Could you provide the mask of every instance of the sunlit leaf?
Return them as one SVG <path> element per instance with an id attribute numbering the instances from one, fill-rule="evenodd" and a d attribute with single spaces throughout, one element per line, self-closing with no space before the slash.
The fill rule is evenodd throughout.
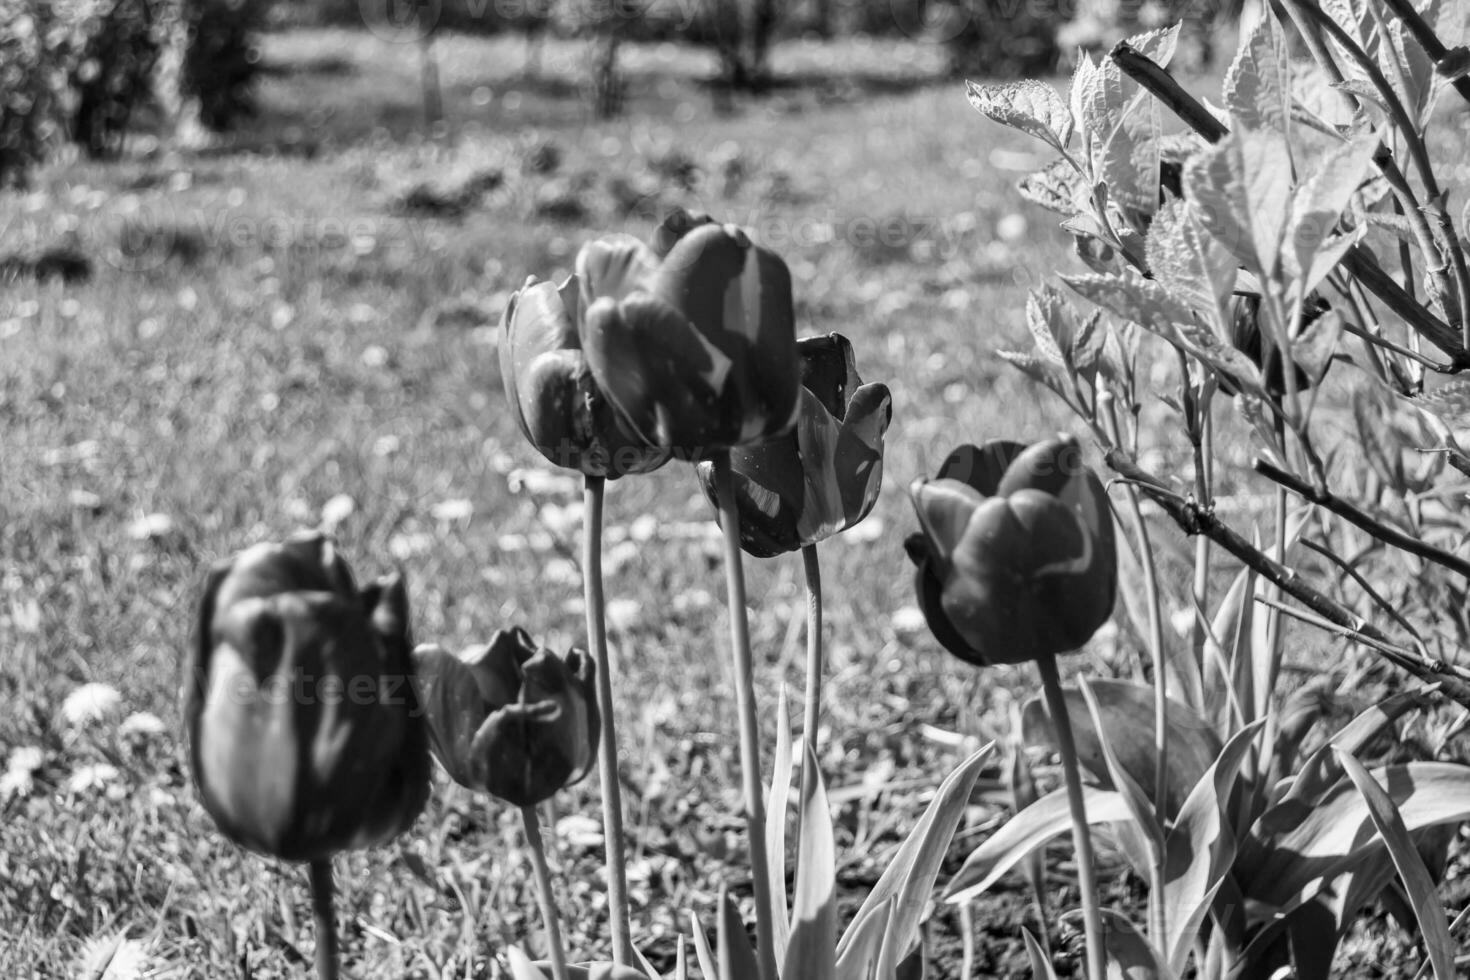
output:
<path id="1" fill-rule="evenodd" d="M 777 733 L 766 819 L 766 834 L 768 870 L 775 915 L 773 924 L 776 960 L 780 962 L 784 960 L 789 941 L 790 921 L 786 892 L 786 819 L 793 767 L 790 712 L 786 688 L 783 684 L 779 694 L 777 713 Z"/>
<path id="2" fill-rule="evenodd" d="M 829 980 L 834 976 L 837 933 L 836 861 L 831 812 L 815 754 L 811 742 L 805 741 L 802 768 L 802 820 L 795 896 L 792 910 L 793 920 L 789 945 L 784 954 L 783 976 Z"/>
<path id="3" fill-rule="evenodd" d="M 973 82 L 966 82 L 968 100 L 974 108 L 994 121 L 1042 140 L 1060 151 L 1064 151 L 1071 138 L 1073 123 L 1072 114 L 1057 92 L 1049 85 L 1033 78 L 1020 81 L 994 85 L 978 85 Z"/>
<path id="4" fill-rule="evenodd" d="M 1244 129 L 1270 129 L 1287 133 L 1290 116 L 1290 64 L 1282 33 L 1273 14 L 1267 13 L 1260 17 L 1239 46 L 1234 60 L 1227 71 L 1223 86 L 1223 99 L 1236 127 Z"/>

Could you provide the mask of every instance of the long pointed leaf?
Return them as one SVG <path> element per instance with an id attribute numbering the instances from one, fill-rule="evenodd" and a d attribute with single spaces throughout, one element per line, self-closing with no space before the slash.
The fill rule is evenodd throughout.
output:
<path id="1" fill-rule="evenodd" d="M 723 980 L 717 969 L 715 956 L 710 947 L 704 928 L 698 920 L 693 911 L 689 911 L 689 916 L 696 957 L 704 980 Z"/>
<path id="2" fill-rule="evenodd" d="M 786 891 L 786 822 L 793 766 L 791 727 L 787 689 L 783 684 L 779 694 L 777 714 L 777 736 L 766 819 L 767 859 L 774 911 L 774 938 L 776 962 L 783 962 L 790 938 L 790 916 Z"/>
<path id="3" fill-rule="evenodd" d="M 546 980 L 545 975 L 539 970 L 519 947 L 511 946 L 506 951 L 510 970 L 514 980 Z"/>
<path id="4" fill-rule="evenodd" d="M 1240 768 L 1263 723 L 1259 721 L 1235 733 L 1186 801 L 1166 842 L 1164 901 L 1167 909 L 1167 933 L 1162 944 L 1172 972 L 1182 974 L 1193 941 L 1236 854 L 1236 838 L 1229 825 L 1227 809 Z"/>
<path id="5" fill-rule="evenodd" d="M 1393 801 L 1352 753 L 1340 750 L 1339 758 L 1347 774 L 1362 795 L 1374 824 L 1385 843 L 1412 906 L 1436 980 L 1453 980 L 1455 973 L 1455 950 L 1444 909 L 1428 871 Z"/>
<path id="6" fill-rule="evenodd" d="M 1057 980 L 1057 976 L 1050 960 L 1045 951 L 1029 929 L 1023 927 L 1022 932 L 1031 966 L 1034 980 Z"/>
<path id="7" fill-rule="evenodd" d="M 753 980 L 761 976 L 756 957 L 738 910 L 722 883 L 719 892 L 720 918 L 717 939 L 719 974 L 723 980 Z"/>
<path id="8" fill-rule="evenodd" d="M 837 937 L 836 862 L 831 813 L 815 754 L 809 741 L 804 743 L 802 805 L 802 822 L 792 929 L 781 975 L 788 978 L 831 980 L 835 974 L 835 954 Z"/>
<path id="9" fill-rule="evenodd" d="M 971 755 L 944 780 L 927 809 L 859 910 L 858 915 L 892 897 L 896 902 L 889 924 L 885 947 L 892 938 L 894 948 L 902 953 L 914 943 L 925 904 L 929 899 L 942 861 L 949 847 L 984 761 L 995 747 L 992 742 Z M 840 958 L 849 940 L 845 934 L 838 950 Z"/>
<path id="10" fill-rule="evenodd" d="M 993 835 L 973 851 L 945 889 L 943 900 L 953 903 L 969 900 L 984 892 L 1031 852 L 1071 828 L 1070 812 L 1065 790 L 1058 789 L 1004 823 Z M 1084 786 L 1084 802 L 1089 825 L 1129 821 L 1131 815 L 1128 806 L 1118 792 Z"/>
<path id="11" fill-rule="evenodd" d="M 878 958 L 896 899 L 890 897 L 881 904 L 859 915 L 850 925 L 842 939 L 846 945 L 839 956 L 837 964 L 837 975 L 845 980 L 869 980 Z"/>
<path id="12" fill-rule="evenodd" d="M 1128 918 L 1110 909 L 1102 909 L 1104 947 L 1109 961 L 1108 980 L 1175 980 L 1177 975 L 1164 960 L 1161 954 Z M 1063 916 L 1061 920 L 1080 926 L 1081 911 L 1072 911 Z"/>
<path id="13" fill-rule="evenodd" d="M 1156 854 L 1164 839 L 1163 825 L 1164 817 L 1150 797 L 1122 764 L 1112 746 L 1112 730 L 1107 726 L 1096 694 L 1086 678 L 1080 678 L 1079 684 L 1095 729 L 1099 735 L 1099 743 L 1111 782 L 1127 803 L 1134 820 L 1143 830 L 1152 850 Z"/>

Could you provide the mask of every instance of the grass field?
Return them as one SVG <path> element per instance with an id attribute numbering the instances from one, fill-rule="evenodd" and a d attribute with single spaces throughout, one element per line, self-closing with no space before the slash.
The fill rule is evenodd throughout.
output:
<path id="1" fill-rule="evenodd" d="M 91 942 L 127 930 L 150 977 L 300 976 L 312 948 L 304 874 L 228 845 L 199 808 L 181 761 L 176 672 L 205 567 L 248 544 L 328 519 L 360 577 L 402 566 L 409 580 L 416 638 L 461 647 L 516 622 L 557 648 L 581 641 L 577 483 L 549 471 L 507 417 L 496 353 L 500 309 L 528 274 L 564 276 L 581 241 L 608 230 L 646 234 L 659 211 L 678 204 L 748 225 L 791 264 L 801 333 L 841 331 L 854 340 L 864 377 L 888 381 L 895 395 L 884 494 L 866 525 L 824 547 L 831 663 L 822 764 L 839 799 L 840 882 L 859 899 L 963 747 L 946 732 L 984 741 L 1007 732 L 1009 704 L 1033 686 L 1027 668 L 975 672 L 944 655 L 918 623 L 901 542 L 914 521 L 903 489 L 960 441 L 1040 436 L 1066 424 L 1058 409 L 991 354 L 1022 343 L 1024 291 L 1070 263 L 1067 239 L 1012 189 L 1015 178 L 1047 161 L 1034 146 L 978 119 L 955 84 L 937 84 L 938 54 L 915 45 L 789 45 L 776 51 L 777 72 L 803 81 L 763 101 L 723 107 L 699 81 L 713 69 L 701 54 L 656 46 L 629 50 L 630 113 L 618 122 L 591 122 L 572 82 L 582 51 L 552 43 L 536 77 L 523 77 L 519 40 L 449 39 L 438 46 L 449 125 L 431 139 L 421 121 L 417 49 L 340 31 L 271 36 L 262 115 L 234 144 L 196 152 L 160 152 L 144 139 L 122 163 L 60 163 L 42 173 L 32 194 L 0 197 L 6 249 L 75 248 L 93 264 L 87 282 L 19 278 L 0 287 L 0 748 L 38 748 L 40 763 L 5 785 L 0 818 L 0 976 L 70 976 Z M 656 966 L 671 963 L 685 908 L 709 916 L 720 880 L 744 895 L 722 593 L 710 510 L 686 466 L 612 488 L 609 591 L 634 876 L 635 938 Z M 439 775 L 429 811 L 398 845 L 339 859 L 345 966 L 353 977 L 489 977 L 506 943 L 542 946 L 516 814 L 472 799 Z M 605 953 L 595 779 L 556 799 L 553 856 L 575 957 Z M 801 571 L 794 558 L 747 564 L 768 747 L 778 685 L 801 685 Z M 1020 886 L 986 905 L 979 973 L 999 977 L 1019 961 Z M 992 772 L 962 831 L 971 841 L 1006 812 Z M 932 925 L 941 973 L 954 969 L 956 916 L 941 908 Z M 67 698 L 88 682 L 117 689 L 117 705 Z M 1132 665 L 1133 651 L 1101 643 L 1092 665 Z M 1115 897 L 1134 886 L 1111 875 Z"/>

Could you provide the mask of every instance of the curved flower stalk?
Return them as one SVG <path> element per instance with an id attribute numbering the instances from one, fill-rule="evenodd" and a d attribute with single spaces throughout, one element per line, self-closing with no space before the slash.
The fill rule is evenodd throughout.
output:
<path id="1" fill-rule="evenodd" d="M 920 605 L 936 638 L 957 657 L 979 666 L 1037 662 L 1065 771 L 1086 927 L 1090 978 L 1100 980 L 1106 974 L 1102 925 L 1085 804 L 1075 744 L 1057 667 L 1056 656 L 1080 648 L 1111 615 L 1117 586 L 1116 554 L 1111 515 L 1101 482 L 1081 461 L 1080 448 L 1074 438 L 1062 436 L 1029 446 L 995 440 L 982 447 L 962 446 L 948 457 L 935 480 L 916 480 L 910 492 L 922 529 L 905 543 L 917 566 L 916 585 Z"/>
<path id="2" fill-rule="evenodd" d="M 857 371 L 851 342 L 839 333 L 798 340 L 802 385 L 796 425 L 790 433 L 730 450 L 742 549 L 761 559 L 800 549 L 803 555 L 808 603 L 808 649 L 803 733 L 815 752 L 821 702 L 822 658 L 822 595 L 818 543 L 862 521 L 876 504 L 883 475 L 883 439 L 892 418 L 892 399 L 887 387 L 880 383 L 864 384 Z M 706 496 L 718 507 L 713 462 L 702 462 L 697 471 Z"/>
<path id="3" fill-rule="evenodd" d="M 519 807 L 530 849 L 555 980 L 569 978 L 551 882 L 535 807 L 588 774 L 597 755 L 599 724 L 593 661 L 577 648 L 563 656 L 536 646 L 524 629 L 498 630 L 487 644 L 454 655 L 433 644 L 419 647 L 413 653 L 421 702 L 425 710 L 434 754 L 457 784 L 494 796 Z"/>
<path id="4" fill-rule="evenodd" d="M 318 933 L 317 970 L 324 979 L 337 977 L 330 859 L 336 851 L 380 845 L 408 829 L 425 804 L 429 792 L 427 737 L 412 687 L 407 596 L 401 579 L 394 575 L 360 591 L 330 538 L 313 532 L 249 549 L 210 571 L 199 608 L 195 636 L 184 665 L 183 710 L 193 775 L 202 803 L 226 837 L 255 853 L 309 864 Z"/>

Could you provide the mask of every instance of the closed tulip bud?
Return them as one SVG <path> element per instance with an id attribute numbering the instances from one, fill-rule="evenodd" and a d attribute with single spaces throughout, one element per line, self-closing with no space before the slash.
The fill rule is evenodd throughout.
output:
<path id="1" fill-rule="evenodd" d="M 742 548 L 756 557 L 769 557 L 814 544 L 862 521 L 876 504 L 883 474 L 883 439 L 891 418 L 891 397 L 885 384 L 863 384 L 856 370 L 852 346 L 845 337 L 837 334 L 798 340 L 802 382 L 796 427 L 789 433 L 731 451 Z M 698 467 L 701 484 L 712 503 L 716 501 L 713 466 L 707 462 Z"/>
<path id="2" fill-rule="evenodd" d="M 431 644 L 419 647 L 414 653 L 420 698 L 426 709 L 433 752 L 456 782 L 522 807 L 535 805 L 586 776 L 595 760 L 600 732 L 592 660 L 580 649 L 562 656 L 536 645 L 523 629 L 499 630 L 487 644 L 464 651 L 457 656 Z"/>
<path id="3" fill-rule="evenodd" d="M 935 480 L 916 480 L 910 492 L 922 529 L 905 543 L 917 567 L 916 585 L 919 603 L 936 638 L 957 657 L 978 665 L 1019 663 L 1080 648 L 1111 615 L 1116 591 L 1116 554 L 1111 514 L 1101 481 L 1081 462 L 1081 449 L 1073 438 L 1066 435 L 1029 446 L 1000 441 L 957 449 L 946 461 Z"/>
<path id="4" fill-rule="evenodd" d="M 790 279 L 786 264 L 772 252 L 752 243 L 740 229 L 686 217 L 667 221 L 657 240 L 664 255 L 628 236 L 589 243 L 577 257 L 577 277 L 581 285 L 582 343 L 593 379 L 617 409 L 620 418 L 648 444 L 689 459 L 703 459 L 719 451 L 759 441 L 791 430 L 798 410 L 800 383 Z"/>
<path id="5" fill-rule="evenodd" d="M 408 829 L 429 795 L 427 736 L 413 691 L 406 591 L 397 575 L 360 591 L 329 537 L 312 533 L 251 548 L 211 571 L 200 606 L 195 639 L 187 658 L 183 698 L 192 772 L 204 806 L 227 837 L 252 851 L 293 861 L 316 861 L 340 850 L 377 845 Z"/>

